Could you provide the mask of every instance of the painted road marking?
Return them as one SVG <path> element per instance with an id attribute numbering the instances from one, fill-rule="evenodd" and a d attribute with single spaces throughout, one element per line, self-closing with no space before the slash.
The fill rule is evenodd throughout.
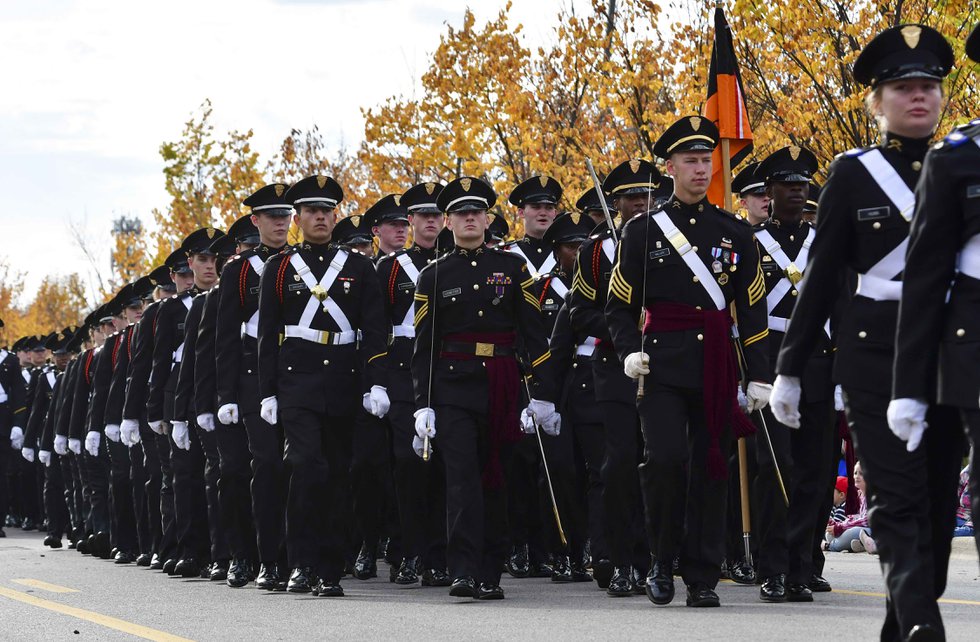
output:
<path id="1" fill-rule="evenodd" d="M 34 579 L 26 578 L 22 578 L 18 579 L 12 579 L 11 581 L 21 585 L 54 593 L 68 593 L 79 592 L 78 590 Z"/>
<path id="2" fill-rule="evenodd" d="M 887 597 L 885 593 L 862 591 L 835 589 L 832 592 L 846 595 L 850 595 L 881 598 L 883 599 Z M 975 601 L 947 598 L 941 598 L 937 601 L 941 604 L 948 604 L 974 606 L 980 606 L 980 601 Z"/>
<path id="3" fill-rule="evenodd" d="M 0 587 L 0 596 L 9 598 L 30 605 L 77 618 L 85 621 L 155 642 L 192 642 L 185 638 L 95 612 L 62 604 L 10 589 Z"/>

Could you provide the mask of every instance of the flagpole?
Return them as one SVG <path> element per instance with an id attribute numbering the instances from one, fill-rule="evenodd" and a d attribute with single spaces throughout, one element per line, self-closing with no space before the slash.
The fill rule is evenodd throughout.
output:
<path id="1" fill-rule="evenodd" d="M 731 187 L 732 183 L 731 168 L 730 145 L 730 140 L 722 137 L 721 141 L 722 153 L 724 192 L 724 210 L 732 211 L 733 207 L 732 202 L 732 192 Z"/>

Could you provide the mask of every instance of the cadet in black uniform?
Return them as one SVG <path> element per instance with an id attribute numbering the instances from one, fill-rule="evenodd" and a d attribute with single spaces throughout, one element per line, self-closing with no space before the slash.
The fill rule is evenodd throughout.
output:
<path id="1" fill-rule="evenodd" d="M 575 204 L 575 208 L 581 213 L 586 215 L 593 221 L 593 227 L 601 225 L 605 223 L 605 213 L 596 190 L 593 188 L 586 190 L 580 195 Z M 601 198 L 606 202 L 606 208 L 610 211 L 611 217 L 615 218 L 618 213 L 612 200 L 604 193 Z"/>
<path id="2" fill-rule="evenodd" d="M 73 338 L 74 327 L 68 327 L 50 337 L 45 346 L 51 351 L 53 368 L 51 372 L 55 379 L 48 396 L 47 407 L 44 413 L 42 432 L 39 439 L 37 457 L 39 462 L 44 468 L 44 506 L 47 525 L 47 535 L 44 540 L 44 545 L 54 548 L 62 548 L 62 536 L 70 530 L 70 518 L 65 493 L 65 482 L 59 456 L 53 452 L 54 431 L 58 420 L 61 401 L 64 395 L 65 371 L 71 359 L 68 344 Z"/>
<path id="3" fill-rule="evenodd" d="M 753 226 L 761 224 L 768 220 L 770 197 L 767 193 L 765 178 L 756 174 L 760 163 L 754 162 L 743 167 L 733 179 L 731 187 L 733 192 L 739 195 L 739 201 L 746 214 L 746 220 Z"/>
<path id="4" fill-rule="evenodd" d="M 436 241 L 444 227 L 444 215 L 435 203 L 444 185 L 432 182 L 415 185 L 401 196 L 400 203 L 409 213 L 414 239 L 412 247 L 382 258 L 377 267 L 383 293 L 383 304 L 390 337 L 388 352 L 385 358 L 388 375 L 387 390 L 391 403 L 388 419 L 391 429 L 391 448 L 394 458 L 394 477 L 400 523 L 403 560 L 394 579 L 395 584 L 408 585 L 421 581 L 423 586 L 448 586 L 450 582 L 446 569 L 446 521 L 445 484 L 440 453 L 434 453 L 429 462 L 423 462 L 413 450 L 415 400 L 411 370 L 412 351 L 415 341 L 415 291 L 419 273 L 436 258 Z"/>
<path id="5" fill-rule="evenodd" d="M 719 606 L 715 588 L 725 554 L 724 533 L 727 478 L 726 458 L 732 438 L 751 433 L 752 427 L 737 405 L 736 349 L 732 344 L 730 306 L 733 302 L 749 383 L 746 391 L 749 412 L 764 407 L 770 393 L 764 279 L 750 225 L 711 204 L 705 199 L 711 174 L 711 153 L 718 141 L 718 129 L 704 117 L 690 116 L 678 120 L 657 141 L 654 153 L 667 160 L 667 169 L 674 177 L 674 195 L 660 208 L 637 217 L 625 224 L 611 280 L 606 312 L 611 338 L 628 377 L 646 376 L 646 395 L 636 401 L 646 446 L 640 472 L 652 564 L 645 589 L 654 604 L 668 604 L 675 596 L 671 564 L 678 551 L 689 607 Z M 674 524 L 684 514 L 682 535 Z M 636 324 L 645 309 L 642 334 Z"/>
<path id="6" fill-rule="evenodd" d="M 531 402 L 529 408 L 539 424 L 556 433 L 561 420 L 554 408 L 553 381 L 542 317 L 527 263 L 507 252 L 484 247 L 488 212 L 497 197 L 488 184 L 476 178 L 464 177 L 450 182 L 438 197 L 437 207 L 448 214 L 448 223 L 455 240 L 455 250 L 420 271 L 415 299 L 416 344 L 411 366 L 416 400 L 414 447 L 421 452 L 425 438 L 434 439 L 446 466 L 448 533 L 447 555 L 450 574 L 454 577 L 449 595 L 497 600 L 504 597 L 499 581 L 508 548 L 506 490 L 503 477 L 509 451 L 522 437 L 518 416 L 521 386 L 517 354 L 524 350 L 529 364 Z"/>
<path id="7" fill-rule="evenodd" d="M 834 410 L 834 388 L 831 378 L 833 352 L 828 322 L 802 377 L 801 386 L 805 400 L 801 407 L 801 427 L 796 431 L 779 423 L 767 408 L 762 410 L 765 429 L 757 433 L 756 511 L 759 536 L 759 575 L 763 581 L 759 595 L 765 602 L 808 602 L 814 599 L 808 585 L 812 575 L 812 553 L 816 528 L 825 526 L 830 507 L 825 505 L 826 489 L 832 485 L 835 459 L 834 444 L 837 434 Z M 811 178 L 818 168 L 816 156 L 808 149 L 792 146 L 778 150 L 762 161 L 755 171 L 755 176 L 764 181 L 771 203 L 772 218 L 754 231 L 762 254 L 761 263 L 766 282 L 771 370 L 774 370 L 781 343 L 799 292 L 799 283 L 805 272 L 815 231 L 802 217 Z M 776 475 L 771 451 L 775 454 L 789 500 L 787 509 Z M 764 442 L 771 439 L 772 449 Z"/>
<path id="8" fill-rule="evenodd" d="M 923 25 L 902 25 L 881 32 L 862 52 L 855 63 L 854 79 L 871 88 L 870 111 L 884 129 L 880 145 L 847 152 L 835 161 L 821 195 L 816 239 L 810 254 L 809 268 L 780 353 L 772 398 L 773 415 L 791 428 L 799 425 L 800 380 L 822 334 L 825 320 L 839 299 L 849 268 L 859 274 L 857 292 L 844 312 L 837 338 L 834 379 L 843 386 L 847 415 L 867 483 L 870 523 L 878 546 L 888 596 L 881 640 L 942 639 L 942 622 L 936 602 L 945 585 L 948 549 L 933 537 L 934 528 L 952 529 L 952 516 L 943 524 L 950 496 L 955 504 L 956 464 L 962 453 L 962 434 L 955 411 L 937 406 L 930 409 L 926 447 L 909 453 L 904 442 L 890 431 L 885 415 L 891 392 L 896 326 L 909 227 L 915 205 L 914 188 L 942 107 L 942 79 L 953 66 L 953 51 L 940 33 Z"/>
<path id="9" fill-rule="evenodd" d="M 75 454 L 69 451 L 68 442 L 75 385 L 80 372 L 82 363 L 80 357 L 84 344 L 88 338 L 88 324 L 84 324 L 73 328 L 73 335 L 66 348 L 71 358 L 61 383 L 61 396 L 52 447 L 61 471 L 66 501 L 70 520 L 69 543 L 68 548 L 76 548 L 84 533 L 84 504 L 81 480 Z"/>
<path id="10" fill-rule="evenodd" d="M 344 595 L 339 581 L 344 572 L 345 532 L 352 431 L 367 380 L 370 385 L 367 401 L 376 416 L 383 416 L 390 406 L 384 385 L 385 334 L 379 282 L 371 260 L 364 256 L 329 244 L 336 221 L 336 208 L 343 198 L 343 189 L 330 177 L 319 175 L 305 178 L 290 187 L 286 194 L 297 212 L 293 219 L 303 232 L 303 243 L 273 257 L 267 264 L 260 283 L 259 318 L 259 388 L 262 399 L 260 413 L 268 423 L 275 425 L 281 416 L 286 442 L 286 461 L 291 467 L 286 520 L 287 551 L 292 572 L 287 590 L 300 593 L 313 591 L 323 597 Z"/>
<path id="11" fill-rule="evenodd" d="M 23 445 L 23 429 L 27 416 L 25 383 L 19 361 L 16 354 L 20 340 L 11 345 L 11 351 L 0 349 L 0 534 L 5 524 L 9 508 L 8 467 L 15 465 L 13 453 L 9 450 L 19 450 Z M 8 436 L 10 448 L 5 447 L 1 439 Z"/>

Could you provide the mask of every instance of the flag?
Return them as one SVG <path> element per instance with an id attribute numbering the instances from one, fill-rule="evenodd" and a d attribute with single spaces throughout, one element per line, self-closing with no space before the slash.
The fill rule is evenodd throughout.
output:
<path id="1" fill-rule="evenodd" d="M 742 83 L 738 68 L 731 30 L 722 9 L 718 6 L 715 10 L 714 20 L 715 24 L 714 39 L 709 71 L 707 99 L 704 109 L 704 115 L 715 123 L 719 130 L 720 139 L 729 139 L 730 167 L 734 168 L 751 153 L 753 148 L 751 127 L 749 123 Z M 725 180 L 723 176 L 722 148 L 720 144 L 713 154 L 713 173 L 708 195 L 709 201 L 719 206 L 725 203 Z"/>

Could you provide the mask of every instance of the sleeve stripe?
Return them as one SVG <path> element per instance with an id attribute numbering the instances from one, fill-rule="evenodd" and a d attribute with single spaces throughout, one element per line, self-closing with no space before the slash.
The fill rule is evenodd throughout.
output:
<path id="1" fill-rule="evenodd" d="M 759 341 L 768 336 L 769 332 L 768 328 L 755 335 L 743 341 L 743 346 L 747 347 Z"/>
<path id="2" fill-rule="evenodd" d="M 417 310 L 414 319 L 414 325 L 418 326 L 420 322 L 426 315 L 428 311 L 428 304 L 426 303 Z"/>
<path id="3" fill-rule="evenodd" d="M 525 300 L 537 310 L 540 311 L 540 305 L 537 298 L 530 293 L 525 290 L 523 293 Z"/>
<path id="4" fill-rule="evenodd" d="M 630 304 L 632 299 L 632 286 L 627 283 L 622 277 L 619 268 L 618 263 L 612 273 L 609 289 L 609 293 L 614 295 L 625 303 Z"/>
<path id="5" fill-rule="evenodd" d="M 532 362 L 532 367 L 537 367 L 542 363 L 550 358 L 551 354 L 549 350 Z"/>
<path id="6" fill-rule="evenodd" d="M 587 284 L 584 279 L 580 270 L 577 271 L 573 280 L 572 289 L 580 292 L 585 297 L 591 301 L 596 301 L 596 290 Z"/>
<path id="7" fill-rule="evenodd" d="M 763 275 L 760 264 L 758 268 L 757 274 L 754 280 L 747 290 L 748 296 L 748 301 L 750 306 L 754 305 L 766 295 L 765 281 Z"/>

